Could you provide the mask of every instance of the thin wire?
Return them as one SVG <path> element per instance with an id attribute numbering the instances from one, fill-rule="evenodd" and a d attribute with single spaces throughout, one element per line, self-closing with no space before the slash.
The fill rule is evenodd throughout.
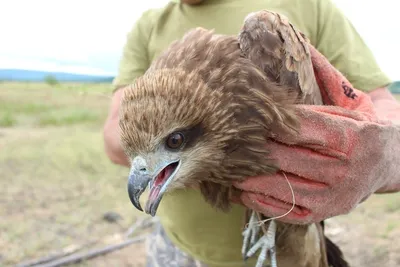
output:
<path id="1" fill-rule="evenodd" d="M 285 214 L 270 218 L 261 221 L 255 222 L 260 226 L 265 223 L 272 220 L 281 218 L 287 215 L 294 209 L 295 205 L 295 200 L 294 191 L 289 180 L 284 172 L 283 173 L 283 174 L 288 184 L 291 191 L 292 197 L 292 204 L 293 202 L 291 209 L 285 213 Z"/>

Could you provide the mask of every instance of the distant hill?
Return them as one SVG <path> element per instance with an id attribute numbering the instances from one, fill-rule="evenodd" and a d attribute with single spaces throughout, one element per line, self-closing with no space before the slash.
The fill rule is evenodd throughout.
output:
<path id="1" fill-rule="evenodd" d="M 389 86 L 389 90 L 393 93 L 398 94 L 400 94 L 400 81 L 397 81 L 393 83 Z"/>
<path id="2" fill-rule="evenodd" d="M 47 78 L 45 77 L 51 76 L 60 82 L 111 82 L 114 77 L 112 76 L 101 76 L 95 75 L 79 74 L 59 72 L 52 72 L 31 70 L 9 69 L 0 69 L 0 81 L 25 81 L 42 82 Z"/>

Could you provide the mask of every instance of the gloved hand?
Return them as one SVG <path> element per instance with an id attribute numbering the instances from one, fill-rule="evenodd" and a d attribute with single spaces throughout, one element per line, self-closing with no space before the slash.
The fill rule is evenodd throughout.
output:
<path id="1" fill-rule="evenodd" d="M 333 216 L 347 213 L 375 192 L 400 191 L 400 128 L 387 118 L 378 117 L 370 97 L 352 86 L 320 53 L 310 46 L 314 70 L 325 104 L 331 106 L 314 106 L 300 105 L 296 108 L 301 124 L 300 133 L 295 135 L 287 134 L 277 135 L 267 145 L 271 152 L 271 157 L 275 159 L 281 171 L 274 175 L 248 178 L 245 182 L 234 184 L 237 188 L 244 191 L 240 194 L 240 200 L 244 205 L 269 217 L 279 216 L 290 210 L 292 206 L 292 193 L 284 174 L 288 179 L 294 191 L 295 203 L 294 209 L 287 215 L 277 220 L 292 223 L 304 223 L 317 222 Z M 391 109 L 398 115 L 400 111 L 400 105 Z"/>

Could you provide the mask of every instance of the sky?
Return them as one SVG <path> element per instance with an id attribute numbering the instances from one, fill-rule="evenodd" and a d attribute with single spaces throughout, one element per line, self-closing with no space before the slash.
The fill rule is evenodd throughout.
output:
<path id="1" fill-rule="evenodd" d="M 0 6 L 0 68 L 11 68 L 62 71 L 88 74 L 115 75 L 118 69 L 118 64 L 128 31 L 143 12 L 149 8 L 160 7 L 166 4 L 169 0 L 115 0 L 111 1 L 77 0 L 2 0 Z M 381 67 L 393 80 L 400 80 L 400 28 L 400 11 L 400 0 L 333 0 L 343 12 L 347 15 L 372 51 Z"/>

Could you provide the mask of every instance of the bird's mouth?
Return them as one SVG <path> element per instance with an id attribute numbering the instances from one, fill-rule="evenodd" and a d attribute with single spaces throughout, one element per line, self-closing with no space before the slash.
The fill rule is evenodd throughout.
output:
<path id="1" fill-rule="evenodd" d="M 169 163 L 160 168 L 155 175 L 151 175 L 144 171 L 136 171 L 133 165 L 130 173 L 128 181 L 128 191 L 129 197 L 132 203 L 138 210 L 143 211 L 139 201 L 141 195 L 145 190 L 148 185 L 150 191 L 148 199 L 146 203 L 144 212 L 151 215 L 151 216 L 155 216 L 159 205 L 163 196 L 167 189 L 177 172 L 180 166 L 180 160 Z"/>

